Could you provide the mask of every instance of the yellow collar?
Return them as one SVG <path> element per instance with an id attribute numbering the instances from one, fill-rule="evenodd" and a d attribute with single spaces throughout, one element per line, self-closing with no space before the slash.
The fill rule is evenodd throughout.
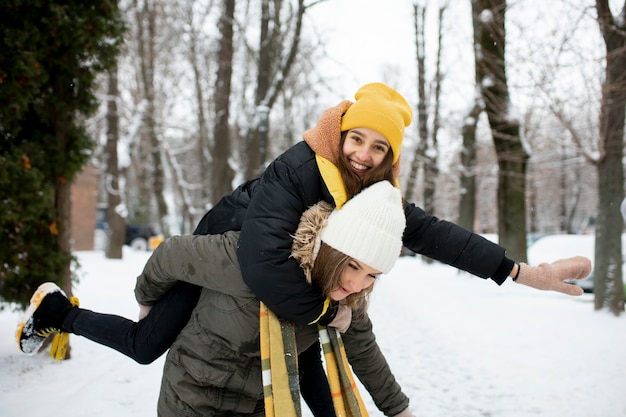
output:
<path id="1" fill-rule="evenodd" d="M 347 194 L 337 166 L 327 159 L 316 153 L 316 161 L 322 178 L 333 198 L 337 209 L 340 209 L 347 200 Z"/>

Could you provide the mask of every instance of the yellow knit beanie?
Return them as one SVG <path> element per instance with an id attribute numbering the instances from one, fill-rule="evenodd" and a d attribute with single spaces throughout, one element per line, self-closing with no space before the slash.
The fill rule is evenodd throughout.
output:
<path id="1" fill-rule="evenodd" d="M 412 117 L 412 109 L 403 96 L 394 89 L 382 83 L 371 83 L 363 86 L 355 93 L 356 102 L 350 106 L 342 117 L 341 132 L 360 127 L 370 128 L 382 134 L 389 141 L 393 154 L 393 164 L 398 161 L 400 154 L 405 127 L 410 125 Z"/>

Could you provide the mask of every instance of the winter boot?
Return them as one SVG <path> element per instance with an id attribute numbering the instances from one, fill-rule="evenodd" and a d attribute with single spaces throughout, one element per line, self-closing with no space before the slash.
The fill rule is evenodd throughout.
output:
<path id="1" fill-rule="evenodd" d="M 25 353 L 31 355 L 38 351 L 47 337 L 56 332 L 63 332 L 62 327 L 63 321 L 71 309 L 79 305 L 77 298 L 68 299 L 64 292 L 53 282 L 47 282 L 40 285 L 31 298 L 29 307 L 24 315 L 18 324 L 16 335 L 16 339 L 20 350 Z"/>

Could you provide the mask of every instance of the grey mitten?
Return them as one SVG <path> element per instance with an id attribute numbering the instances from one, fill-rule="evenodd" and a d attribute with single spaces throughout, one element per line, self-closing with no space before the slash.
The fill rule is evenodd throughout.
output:
<path id="1" fill-rule="evenodd" d="M 348 329 L 351 323 L 352 317 L 352 309 L 344 304 L 339 304 L 336 316 L 328 325 L 337 329 L 341 333 L 345 333 Z"/>
<path id="2" fill-rule="evenodd" d="M 574 296 L 583 294 L 582 288 L 572 284 L 566 283 L 562 281 L 581 279 L 587 277 L 591 271 L 591 263 L 590 259 L 580 256 L 570 257 L 572 258 L 561 259 L 551 263 L 542 263 L 537 266 L 530 266 L 524 263 L 520 263 L 518 276 L 515 282 L 534 288 L 541 290 L 551 290 Z"/>

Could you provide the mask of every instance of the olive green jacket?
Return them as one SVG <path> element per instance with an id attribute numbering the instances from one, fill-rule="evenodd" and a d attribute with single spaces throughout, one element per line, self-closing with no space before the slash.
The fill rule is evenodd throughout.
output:
<path id="1" fill-rule="evenodd" d="M 228 232 L 222 235 L 189 235 L 169 238 L 156 249 L 138 278 L 135 293 L 140 304 L 150 305 L 160 298 L 178 279 L 204 287 L 202 293 L 189 321 L 169 350 L 165 363 L 158 406 L 158 416 L 164 416 L 264 415 L 259 342 L 259 302 L 243 281 L 236 255 L 238 232 Z M 349 330 L 342 336 L 348 357 L 355 373 L 370 393 L 378 407 L 387 415 L 395 415 L 408 407 L 408 399 L 401 391 L 376 343 L 369 318 L 365 316 L 354 320 Z M 318 337 L 317 326 L 296 326 L 296 341 L 299 353 L 312 345 Z"/>

